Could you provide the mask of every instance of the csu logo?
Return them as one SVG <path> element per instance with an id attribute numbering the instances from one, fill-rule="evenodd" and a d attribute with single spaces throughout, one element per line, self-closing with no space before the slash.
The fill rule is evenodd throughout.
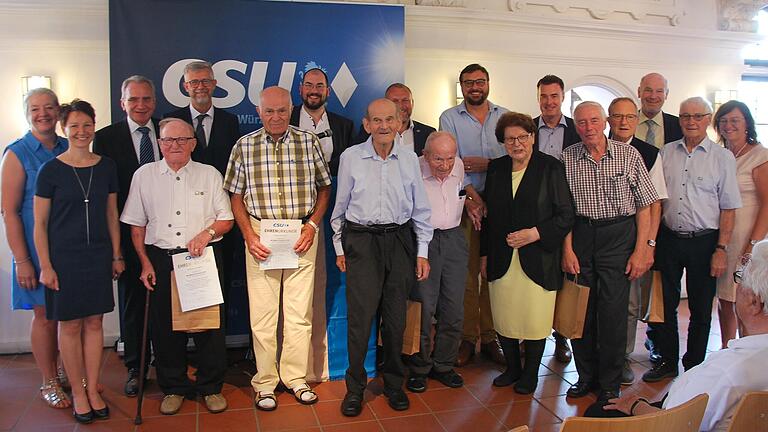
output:
<path id="1" fill-rule="evenodd" d="M 212 65 L 214 73 L 217 80 L 217 86 L 227 93 L 225 97 L 214 97 L 214 105 L 220 108 L 228 108 L 238 105 L 246 99 L 246 87 L 239 81 L 226 74 L 230 71 L 236 71 L 248 78 L 247 96 L 249 101 L 255 106 L 259 105 L 259 93 L 264 89 L 268 62 L 253 62 L 248 75 L 248 64 L 237 60 L 222 60 Z M 184 68 L 188 63 L 202 60 L 189 58 L 179 60 L 168 67 L 163 77 L 162 88 L 163 93 L 168 102 L 178 107 L 189 105 L 189 97 L 180 90 L 179 84 L 183 77 Z M 346 63 L 343 63 L 332 79 L 330 72 L 328 74 L 331 81 L 330 85 L 343 107 L 345 107 L 358 85 Z M 297 62 L 282 62 L 279 80 L 277 85 L 291 91 L 297 66 Z"/>

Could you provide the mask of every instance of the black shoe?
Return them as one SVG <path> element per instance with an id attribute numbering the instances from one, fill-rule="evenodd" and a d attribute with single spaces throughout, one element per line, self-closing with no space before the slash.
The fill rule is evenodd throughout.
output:
<path id="1" fill-rule="evenodd" d="M 127 397 L 133 397 L 137 396 L 139 387 L 139 383 L 138 379 L 139 375 L 139 370 L 134 368 L 128 369 L 128 377 L 124 387 L 124 392 Z"/>
<path id="2" fill-rule="evenodd" d="M 73 408 L 73 418 L 79 423 L 84 424 L 88 424 L 93 422 L 94 420 L 94 411 L 92 410 L 84 414 L 78 414 Z"/>
<path id="3" fill-rule="evenodd" d="M 355 417 L 361 414 L 362 408 L 362 404 L 363 396 L 360 394 L 348 392 L 345 396 L 342 402 L 341 407 L 341 411 L 344 416 L 351 417 Z"/>
<path id="4" fill-rule="evenodd" d="M 555 347 L 555 354 L 554 356 L 557 361 L 563 363 L 568 363 L 572 360 L 572 355 L 570 347 L 568 343 L 568 339 L 558 333 L 554 333 Z"/>
<path id="5" fill-rule="evenodd" d="M 101 409 L 95 409 L 91 412 L 93 412 L 93 416 L 95 420 L 104 420 L 109 419 L 110 415 L 110 411 L 108 406 L 105 405 L 105 407 Z"/>
<path id="6" fill-rule="evenodd" d="M 662 357 L 658 349 L 654 343 L 650 339 L 646 339 L 644 343 L 645 348 L 649 351 L 649 359 L 652 363 L 656 364 L 662 361 Z"/>
<path id="7" fill-rule="evenodd" d="M 393 390 L 385 390 L 384 393 L 388 400 L 388 404 L 393 410 L 400 411 L 407 410 L 409 407 L 409 400 L 406 393 L 400 389 Z"/>
<path id="8" fill-rule="evenodd" d="M 429 372 L 429 377 L 438 381 L 442 384 L 448 387 L 453 388 L 458 388 L 464 386 L 464 381 L 462 377 L 452 369 L 445 372 L 438 372 L 433 369 Z"/>
<path id="9" fill-rule="evenodd" d="M 675 378 L 678 374 L 678 369 L 677 364 L 667 361 L 661 361 L 661 362 L 653 366 L 653 368 L 645 373 L 642 378 L 643 381 L 648 382 L 657 382 L 662 380 L 666 378 Z"/>
<path id="10" fill-rule="evenodd" d="M 516 382 L 520 378 L 521 372 L 519 371 L 512 371 L 508 369 L 493 380 L 493 386 L 500 387 L 505 387 L 510 385 Z"/>
<path id="11" fill-rule="evenodd" d="M 516 393 L 525 395 L 532 394 L 535 390 L 538 384 L 538 376 L 529 377 L 525 376 L 518 380 L 514 385 L 513 389 Z"/>
<path id="12" fill-rule="evenodd" d="M 635 378 L 634 372 L 632 370 L 630 361 L 627 359 L 625 359 L 624 364 L 621 375 L 621 385 L 626 386 L 633 385 Z"/>
<path id="13" fill-rule="evenodd" d="M 599 394 L 597 401 L 600 402 L 606 402 L 611 399 L 619 398 L 620 396 L 620 390 L 602 390 Z"/>
<path id="14" fill-rule="evenodd" d="M 583 397 L 596 387 L 593 383 L 591 383 L 579 380 L 568 389 L 567 394 L 568 397 L 577 398 Z"/>
<path id="15" fill-rule="evenodd" d="M 426 376 L 420 375 L 413 375 L 408 378 L 406 385 L 406 388 L 410 391 L 416 393 L 421 393 L 426 391 L 427 385 L 427 380 Z"/>

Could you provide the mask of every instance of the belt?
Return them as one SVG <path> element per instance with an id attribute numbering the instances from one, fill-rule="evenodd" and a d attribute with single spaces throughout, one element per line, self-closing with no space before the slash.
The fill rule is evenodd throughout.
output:
<path id="1" fill-rule="evenodd" d="M 301 222 L 302 224 L 306 224 L 312 215 L 312 213 L 301 218 Z M 262 219 L 262 218 L 255 216 L 254 215 L 249 213 L 250 217 L 259 221 L 263 220 Z"/>
<path id="2" fill-rule="evenodd" d="M 677 238 L 686 239 L 696 238 L 699 237 L 714 233 L 718 231 L 717 229 L 706 229 L 695 231 L 675 231 L 671 229 L 664 225 L 665 230 Z"/>
<path id="3" fill-rule="evenodd" d="M 345 222 L 345 226 L 351 231 L 356 232 L 364 232 L 377 234 L 381 234 L 390 233 L 398 231 L 402 229 L 410 228 L 411 224 L 409 219 L 409 221 L 401 225 L 392 223 L 393 224 L 384 224 L 364 225 L 348 221 Z"/>
<path id="4" fill-rule="evenodd" d="M 461 227 L 459 226 L 455 227 L 446 229 L 438 229 L 436 228 L 432 231 L 437 234 L 442 233 L 446 233 L 454 231 L 458 231 L 461 230 Z"/>
<path id="5" fill-rule="evenodd" d="M 619 223 L 634 218 L 634 214 L 629 216 L 622 216 L 611 218 L 597 219 L 593 219 L 581 216 L 576 216 L 576 221 L 590 226 L 596 227 L 600 227 L 607 226 Z"/>

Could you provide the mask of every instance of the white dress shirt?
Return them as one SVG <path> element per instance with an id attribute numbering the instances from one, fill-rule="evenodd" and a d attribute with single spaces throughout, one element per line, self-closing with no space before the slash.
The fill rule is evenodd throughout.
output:
<path id="1" fill-rule="evenodd" d="M 306 110 L 304 106 L 300 109 L 299 122 L 298 128 L 309 131 L 316 135 L 324 132 L 330 129 L 330 126 L 328 121 L 327 112 L 324 110 L 319 122 L 315 124 L 314 120 Z M 320 139 L 321 148 L 323 152 L 324 159 L 327 161 L 331 160 L 333 149 L 333 141 L 332 137 L 327 137 Z"/>
<path id="2" fill-rule="evenodd" d="M 224 190 L 222 176 L 214 167 L 189 160 L 187 164 L 175 173 L 164 160 L 147 164 L 141 167 L 135 172 L 128 197 L 120 219 L 125 224 L 146 227 L 145 244 L 152 245 L 164 249 L 182 248 L 198 234 L 217 220 L 234 220 L 228 195 Z"/>
<path id="3" fill-rule="evenodd" d="M 137 160 L 141 160 L 140 146 L 143 135 L 137 130 L 141 126 L 129 117 L 127 117 L 127 121 L 133 144 L 137 156 Z M 157 140 L 157 131 L 155 131 L 154 123 L 151 119 L 145 126 L 149 128 L 149 137 L 152 143 L 154 161 L 160 160 L 160 155 Z"/>
<path id="4" fill-rule="evenodd" d="M 649 171 L 651 182 L 656 190 L 659 200 L 668 199 L 668 193 L 664 176 L 663 164 L 660 153 L 656 153 L 658 154 L 654 163 Z M 625 144 L 631 145 L 632 137 Z"/>
<path id="5" fill-rule="evenodd" d="M 414 136 L 413 132 L 414 128 L 414 123 L 411 121 L 408 128 L 401 133 L 396 131 L 396 142 L 400 145 L 406 148 L 411 151 L 415 151 Z M 416 156 L 421 156 L 420 154 Z"/>

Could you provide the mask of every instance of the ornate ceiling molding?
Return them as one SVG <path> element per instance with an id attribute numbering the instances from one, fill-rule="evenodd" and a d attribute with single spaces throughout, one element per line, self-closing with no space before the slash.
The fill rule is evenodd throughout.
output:
<path id="1" fill-rule="evenodd" d="M 754 19 L 759 10 L 768 5 L 768 1 L 762 0 L 717 0 L 718 10 L 718 29 L 726 31 L 745 32 L 755 33 L 757 30 L 757 23 Z"/>
<path id="2" fill-rule="evenodd" d="M 598 20 L 609 20 L 614 14 L 624 14 L 630 16 L 633 20 L 642 22 L 648 17 L 652 16 L 666 18 L 671 26 L 677 26 L 684 12 L 680 4 L 680 0 L 669 0 L 645 1 L 641 0 L 629 1 L 593 0 L 536 0 L 532 1 L 516 0 L 508 0 L 508 10 L 515 12 L 524 12 L 532 7 L 547 7 L 559 14 L 566 14 L 573 9 L 586 11 L 591 18 Z"/>

